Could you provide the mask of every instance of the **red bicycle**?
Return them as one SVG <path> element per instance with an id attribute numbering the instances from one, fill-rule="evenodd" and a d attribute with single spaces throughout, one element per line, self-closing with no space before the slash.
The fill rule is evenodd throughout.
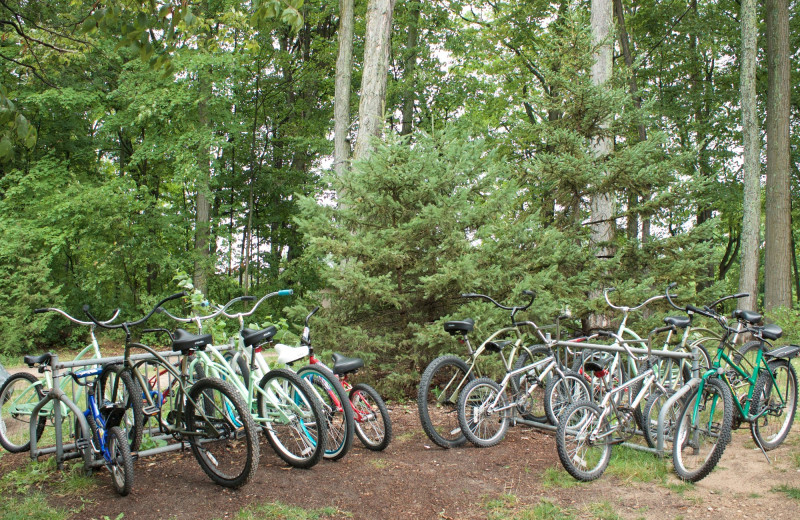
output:
<path id="1" fill-rule="evenodd" d="M 310 339 L 309 320 L 320 308 L 316 307 L 306 317 L 299 348 L 276 343 L 275 348 L 278 354 L 278 363 L 290 364 L 308 357 L 310 365 L 318 365 L 331 371 L 339 380 L 347 393 L 352 408 L 356 435 L 366 448 L 375 451 L 382 451 L 389 445 L 392 435 L 392 428 L 388 410 L 384 401 L 376 390 L 371 386 L 365 383 L 352 384 L 349 378 L 365 365 L 361 358 L 349 357 L 336 353 L 332 354 L 333 366 L 329 367 L 316 357 Z"/>

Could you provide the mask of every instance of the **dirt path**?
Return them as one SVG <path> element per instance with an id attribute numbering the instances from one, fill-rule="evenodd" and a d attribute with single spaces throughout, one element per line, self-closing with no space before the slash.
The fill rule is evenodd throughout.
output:
<path id="1" fill-rule="evenodd" d="M 771 454 L 775 462 L 769 466 L 760 451 L 754 450 L 746 429 L 736 432 L 733 444 L 726 452 L 718 469 L 696 486 L 682 486 L 672 474 L 666 483 L 634 483 L 608 474 L 594 483 L 574 485 L 560 467 L 552 435 L 520 426 L 510 429 L 507 438 L 496 447 L 485 449 L 466 447 L 447 451 L 432 446 L 420 428 L 415 406 L 395 405 L 390 408 L 396 437 L 385 452 L 375 454 L 358 446 L 340 462 L 324 462 L 309 470 L 288 469 L 272 452 L 266 442 L 261 445 L 261 463 L 255 480 L 240 490 L 232 492 L 213 485 L 200 470 L 190 452 L 162 455 L 138 461 L 133 492 L 128 498 L 119 498 L 113 491 L 105 470 L 95 474 L 96 485 L 80 491 L 80 495 L 47 493 L 52 504 L 80 510 L 71 518 L 116 518 L 121 511 L 126 519 L 161 519 L 194 520 L 231 518 L 247 504 L 276 502 L 308 508 L 335 507 L 342 513 L 334 516 L 361 519 L 389 518 L 420 519 L 485 519 L 492 512 L 491 499 L 507 504 L 498 519 L 549 501 L 579 518 L 601 518 L 598 503 L 625 519 L 673 520 L 677 518 L 792 519 L 800 518 L 800 502 L 773 490 L 780 485 L 800 488 L 800 438 L 795 427 L 786 444 Z M 0 459 L 0 475 L 28 463 L 27 455 L 4 454 Z M 542 476 L 560 475 L 568 487 L 550 483 Z"/>

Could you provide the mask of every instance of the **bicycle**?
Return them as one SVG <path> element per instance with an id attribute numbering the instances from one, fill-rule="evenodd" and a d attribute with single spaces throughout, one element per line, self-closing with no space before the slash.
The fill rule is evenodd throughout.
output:
<path id="1" fill-rule="evenodd" d="M 317 464 L 326 452 L 329 441 L 327 422 L 334 422 L 333 413 L 323 410 L 320 395 L 302 376 L 286 369 L 270 369 L 260 353 L 264 345 L 270 342 L 278 330 L 273 326 L 260 330 L 244 329 L 244 317 L 252 315 L 260 304 L 268 298 L 278 295 L 282 296 L 292 294 L 292 290 L 280 290 L 266 295 L 256 302 L 249 312 L 232 314 L 225 311 L 236 302 L 256 300 L 250 296 L 236 297 L 210 315 L 181 318 L 173 315 L 164 309 L 159 310 L 176 321 L 187 323 L 193 321 L 202 332 L 202 322 L 220 316 L 239 319 L 240 333 L 231 338 L 230 348 L 235 349 L 223 354 L 210 343 L 204 352 L 198 352 L 189 372 L 197 377 L 212 375 L 227 381 L 238 391 L 256 424 L 260 426 L 268 442 L 279 457 L 292 466 L 300 468 L 309 468 Z M 175 333 L 190 334 L 181 328 Z M 315 383 L 321 384 L 317 370 Z M 246 359 L 242 353 L 254 352 Z M 326 389 L 331 391 L 332 385 L 325 385 Z"/>
<path id="2" fill-rule="evenodd" d="M 77 385 L 87 388 L 87 408 L 83 415 L 90 429 L 91 437 L 88 439 L 92 452 L 101 457 L 104 464 L 111 474 L 113 486 L 120 496 L 127 496 L 132 489 L 134 478 L 133 458 L 128 442 L 128 437 L 121 425 L 125 416 L 127 404 L 123 402 L 117 403 L 106 401 L 98 403 L 97 397 L 102 395 L 100 388 L 100 376 L 103 372 L 103 368 L 95 368 L 69 373 Z M 80 421 L 76 419 L 75 432 L 80 431 Z M 76 444 L 82 443 L 76 433 Z M 129 377 L 128 373 L 121 373 L 120 377 Z M 91 381 L 85 381 L 92 377 L 96 378 Z"/>
<path id="3" fill-rule="evenodd" d="M 474 329 L 474 319 L 468 318 L 464 320 L 450 321 L 443 323 L 444 330 L 467 348 L 469 356 L 467 361 L 457 356 L 451 355 L 440 356 L 428 364 L 421 377 L 417 400 L 419 417 L 424 431 L 431 441 L 443 448 L 449 449 L 463 445 L 467 440 L 459 425 L 457 407 L 458 397 L 464 386 L 476 378 L 476 371 L 480 375 L 477 361 L 485 351 L 499 347 L 487 340 L 474 350 L 467 335 Z M 517 311 L 528 309 L 535 299 L 535 292 L 524 289 L 523 294 L 532 298 L 527 305 L 520 307 L 507 307 L 494 302 L 499 308 L 512 311 L 512 320 Z M 537 415 L 530 413 L 526 415 L 531 419 L 542 422 L 546 420 L 544 412 Z M 533 360 L 534 356 L 531 348 L 523 347 L 523 352 L 528 354 L 527 359 Z M 509 355 L 508 363 L 512 362 L 517 350 Z M 541 351 L 537 351 L 537 358 L 548 355 Z M 460 295 L 466 297 L 480 296 L 473 293 Z"/>
<path id="4" fill-rule="evenodd" d="M 388 410 L 379 393 L 371 386 L 365 383 L 350 384 L 349 378 L 365 365 L 362 359 L 347 357 L 338 353 L 333 353 L 333 366 L 329 367 L 316 357 L 310 338 L 309 320 L 320 308 L 316 307 L 306 316 L 303 331 L 300 338 L 300 346 L 294 347 L 276 343 L 275 349 L 278 354 L 278 362 L 290 365 L 307 357 L 312 367 L 317 367 L 333 374 L 341 384 L 348 397 L 347 401 L 351 407 L 356 435 L 365 447 L 373 451 L 381 451 L 387 448 L 392 438 L 392 428 Z"/>
<path id="5" fill-rule="evenodd" d="M 54 386 L 52 372 L 49 366 L 50 352 L 45 357 L 25 356 L 24 363 L 31 367 L 37 364 L 39 372 L 43 375 L 42 380 L 27 372 L 19 372 L 10 376 L 0 387 L 0 445 L 11 453 L 27 452 L 30 446 L 29 423 L 32 409 Z M 53 308 L 44 308 L 33 311 L 37 313 L 56 312 L 77 324 L 90 327 L 90 343 L 75 356 L 74 361 L 85 359 L 100 359 L 101 355 L 95 332 L 95 324 L 76 319 L 61 309 Z M 124 421 L 130 438 L 129 443 L 132 450 L 136 450 L 141 439 L 141 425 L 136 422 L 136 412 L 131 409 L 130 402 Z M 51 403 L 40 412 L 35 431 L 37 442 L 41 437 L 48 420 L 54 423 L 55 403 Z M 80 386 L 70 388 L 72 384 L 70 379 L 62 378 L 58 386 L 62 391 L 71 395 L 73 401 L 80 401 L 82 397 L 82 390 Z M 60 416 L 64 421 L 68 418 L 70 411 L 62 402 Z M 111 318 L 103 323 L 111 323 L 120 315 L 117 309 Z M 111 382 L 111 376 L 109 372 L 105 380 Z"/>
<path id="6" fill-rule="evenodd" d="M 498 330 L 485 341 L 483 346 L 488 350 L 500 354 L 505 368 L 505 374 L 500 384 L 489 378 L 481 377 L 466 384 L 459 395 L 456 409 L 461 432 L 470 442 L 481 447 L 493 446 L 502 440 L 509 425 L 518 413 L 523 420 L 532 415 L 540 417 L 544 399 L 542 392 L 550 376 L 559 377 L 565 382 L 570 374 L 573 387 L 570 396 L 579 399 L 589 397 L 589 387 L 581 377 L 564 371 L 557 357 L 550 347 L 538 347 L 527 350 L 519 356 L 527 361 L 521 366 L 512 368 L 512 361 L 523 339 L 521 327 L 530 327 L 546 340 L 536 324 L 530 321 L 516 322 L 515 315 L 518 311 L 528 308 L 532 302 L 523 308 L 503 306 L 488 296 L 470 293 L 470 297 L 480 297 L 503 309 L 511 310 L 512 325 Z M 497 337 L 513 334 L 517 337 L 516 341 L 497 341 Z M 503 356 L 502 352 L 509 344 L 513 344 L 507 358 Z"/>
<path id="7" fill-rule="evenodd" d="M 723 298 L 711 305 L 700 308 L 690 305 L 679 307 L 670 299 L 671 304 L 692 317 L 697 314 L 714 319 L 724 330 L 710 368 L 701 375 L 695 396 L 701 396 L 686 403 L 675 427 L 675 441 L 673 445 L 673 458 L 677 474 L 684 480 L 696 481 L 705 477 L 716 465 L 729 439 L 735 412 L 739 421 L 750 423 L 752 437 L 769 461 L 766 452 L 779 446 L 786 438 L 793 422 L 797 407 L 797 375 L 789 360 L 800 355 L 800 346 L 790 345 L 772 348 L 768 340 L 777 340 L 782 334 L 782 329 L 776 325 L 755 326 L 762 318 L 756 312 L 737 310 L 731 316 L 739 322 L 739 328 L 728 326 L 726 317 L 715 310 L 717 304 L 727 299 L 746 296 L 741 294 Z M 746 331 L 754 336 L 759 345 L 752 370 L 748 373 L 725 353 L 730 336 Z M 723 417 L 717 409 L 720 395 L 723 401 Z M 715 383 L 718 389 L 707 392 L 709 383 Z M 746 393 L 735 400 L 733 396 L 745 389 Z"/>
<path id="8" fill-rule="evenodd" d="M 635 412 L 654 386 L 661 392 L 668 393 L 667 389 L 661 384 L 658 369 L 659 363 L 653 359 L 652 338 L 659 333 L 674 330 L 675 326 L 670 324 L 665 327 L 653 329 L 646 340 L 647 350 L 645 356 L 636 356 L 629 347 L 627 343 L 641 343 L 642 340 L 624 340 L 614 333 L 605 331 L 600 333 L 615 339 L 614 346 L 620 346 L 632 360 L 644 362 L 643 369 L 637 375 L 626 381 L 614 386 L 605 378 L 599 378 L 605 386 L 603 396 L 599 403 L 587 400 L 574 403 L 563 412 L 556 434 L 557 449 L 560 461 L 569 474 L 578 480 L 586 482 L 600 478 L 610 461 L 612 446 L 626 441 L 636 434 Z M 605 371 L 605 366 L 594 358 L 589 358 L 583 363 L 585 371 L 595 373 Z M 666 355 L 666 353 L 656 351 L 657 355 Z"/>
<path id="9" fill-rule="evenodd" d="M 178 330 L 172 337 L 172 351 L 182 354 L 178 368 L 149 346 L 132 341 L 131 329 L 145 323 L 164 303 L 183 297 L 186 293 L 178 293 L 161 300 L 140 320 L 113 325 L 100 323 L 92 315 L 87 304 L 83 310 L 95 324 L 110 329 L 122 329 L 125 333 L 124 359 L 122 372 L 127 373 L 141 386 L 144 403 L 143 414 L 156 420 L 158 429 L 180 442 L 188 442 L 199 465 L 212 481 L 224 487 L 237 488 L 248 482 L 254 475 L 258 466 L 259 454 L 256 426 L 242 397 L 231 383 L 214 377 L 205 377 L 193 382 L 188 370 L 191 358 L 195 352 L 203 351 L 212 340 L 211 335 L 194 335 Z M 131 349 L 142 350 L 151 356 L 150 365 L 164 371 L 156 381 L 156 386 L 151 386 L 136 364 L 131 363 Z M 164 377 L 171 382 L 168 395 L 161 392 L 159 385 Z"/>

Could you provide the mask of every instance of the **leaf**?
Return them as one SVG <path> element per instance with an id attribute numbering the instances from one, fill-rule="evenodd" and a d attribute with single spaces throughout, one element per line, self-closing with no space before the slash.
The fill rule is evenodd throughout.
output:
<path id="1" fill-rule="evenodd" d="M 10 159 L 13 155 L 13 144 L 7 136 L 3 136 L 0 140 L 0 159 L 5 160 Z"/>

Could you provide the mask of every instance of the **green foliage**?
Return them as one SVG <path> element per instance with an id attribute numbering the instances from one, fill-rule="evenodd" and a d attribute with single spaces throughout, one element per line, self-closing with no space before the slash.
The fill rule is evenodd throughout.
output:
<path id="1" fill-rule="evenodd" d="M 251 505 L 238 512 L 234 518 L 237 520 L 266 520 L 275 519 L 298 520 L 314 520 L 328 518 L 346 518 L 353 515 L 333 507 L 328 507 L 316 509 L 308 509 L 286 505 L 278 502 Z"/>

